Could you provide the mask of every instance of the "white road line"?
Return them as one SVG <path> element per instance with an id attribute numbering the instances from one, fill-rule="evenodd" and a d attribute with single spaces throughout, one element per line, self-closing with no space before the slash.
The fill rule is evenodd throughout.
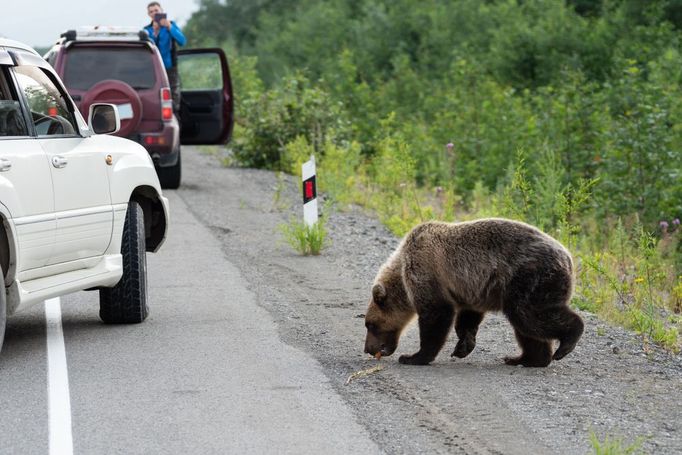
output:
<path id="1" fill-rule="evenodd" d="M 73 455 L 72 429 L 69 384 L 61 317 L 61 307 L 59 298 L 54 298 L 45 301 L 45 308 L 47 331 L 48 383 L 48 390 L 49 455 Z"/>

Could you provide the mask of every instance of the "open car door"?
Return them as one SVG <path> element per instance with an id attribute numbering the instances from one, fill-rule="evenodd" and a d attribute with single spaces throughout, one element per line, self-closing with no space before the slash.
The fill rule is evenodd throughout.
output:
<path id="1" fill-rule="evenodd" d="M 186 145 L 197 145 L 226 144 L 231 137 L 233 126 L 233 99 L 231 79 L 227 59 L 222 49 L 218 48 L 198 49 L 178 50 L 178 71 L 180 76 L 181 92 L 180 128 L 181 144 Z"/>

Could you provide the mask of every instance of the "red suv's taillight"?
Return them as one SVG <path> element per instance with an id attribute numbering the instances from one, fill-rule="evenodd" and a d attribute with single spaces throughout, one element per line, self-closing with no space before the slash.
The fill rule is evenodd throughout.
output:
<path id="1" fill-rule="evenodd" d="M 161 108 L 161 113 L 163 121 L 168 121 L 172 120 L 173 116 L 173 104 L 171 90 L 165 87 L 160 90 Z"/>

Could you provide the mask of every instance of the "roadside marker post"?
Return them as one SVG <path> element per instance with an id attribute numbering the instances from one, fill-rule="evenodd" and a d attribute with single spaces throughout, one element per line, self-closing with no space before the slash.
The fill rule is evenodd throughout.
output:
<path id="1" fill-rule="evenodd" d="M 307 226 L 312 226 L 318 222 L 318 209 L 316 183 L 316 170 L 315 159 L 313 155 L 311 155 L 310 160 L 302 164 L 302 181 L 303 201 L 304 221 Z"/>

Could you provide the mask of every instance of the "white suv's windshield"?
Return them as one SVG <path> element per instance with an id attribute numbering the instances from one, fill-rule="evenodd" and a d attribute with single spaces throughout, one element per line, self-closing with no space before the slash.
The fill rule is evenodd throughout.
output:
<path id="1" fill-rule="evenodd" d="M 144 47 L 133 48 L 129 47 L 74 47 L 68 50 L 63 79 L 65 84 L 69 89 L 82 90 L 87 90 L 97 83 L 103 80 L 112 79 L 123 81 L 135 89 L 148 89 L 154 87 L 156 80 L 153 59 L 154 54 Z"/>

